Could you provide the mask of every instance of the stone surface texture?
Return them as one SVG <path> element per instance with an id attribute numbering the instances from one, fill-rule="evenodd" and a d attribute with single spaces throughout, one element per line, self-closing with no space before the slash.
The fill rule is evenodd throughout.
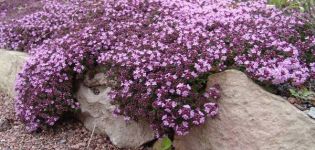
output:
<path id="1" fill-rule="evenodd" d="M 0 90 L 4 92 L 10 96 L 11 97 L 13 97 L 15 92 L 14 93 L 15 82 L 17 74 L 21 71 L 22 67 L 28 56 L 26 53 L 13 51 L 6 50 L 0 49 Z"/>
<path id="2" fill-rule="evenodd" d="M 287 101 L 280 97 L 267 92 L 251 80 L 242 72 L 234 70 L 227 70 L 227 71 L 210 76 L 208 80 L 208 86 L 212 85 L 217 83 L 221 85 L 222 91 L 222 97 L 219 102 L 219 116 L 214 119 L 207 119 L 205 125 L 198 127 L 192 129 L 188 135 L 184 136 L 175 136 L 174 145 L 176 150 L 192 150 L 196 149 L 201 150 L 294 150 L 309 150 L 315 148 L 315 122 L 304 113 L 296 108 Z"/>
<path id="3" fill-rule="evenodd" d="M 115 117 L 112 113 L 115 107 L 110 104 L 110 99 L 108 95 L 110 88 L 103 86 L 99 86 L 91 88 L 87 87 L 83 84 L 81 84 L 77 93 L 76 96 L 81 106 L 81 113 L 79 117 L 83 122 L 86 128 L 92 131 L 94 130 L 97 133 L 104 134 L 109 137 L 113 144 L 121 148 L 137 148 L 146 143 L 154 139 L 154 134 L 150 128 L 149 125 L 143 122 L 136 122 L 132 121 L 126 122 L 122 116 L 117 116 Z M 94 82 L 94 85 L 99 85 L 98 83 Z M 104 82 L 101 79 L 100 82 Z M 98 77 L 98 75 L 95 76 Z"/>

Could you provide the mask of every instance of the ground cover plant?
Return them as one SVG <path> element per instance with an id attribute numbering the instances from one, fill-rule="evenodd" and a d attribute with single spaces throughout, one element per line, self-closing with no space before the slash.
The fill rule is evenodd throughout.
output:
<path id="1" fill-rule="evenodd" d="M 235 2 L 227 0 L 216 1 L 212 0 L 145 0 L 85 1 L 81 0 L 57 1 L 44 1 L 43 9 L 19 19 L 3 22 L 0 26 L 0 47 L 10 49 L 28 52 L 31 56 L 20 73 L 17 82 L 16 112 L 20 119 L 26 124 L 29 131 L 34 131 L 46 125 L 54 125 L 59 118 L 65 113 L 80 109 L 73 95 L 75 91 L 75 84 L 82 79 L 87 72 L 101 66 L 101 70 L 110 80 L 114 80 L 111 93 L 112 103 L 117 106 L 114 113 L 125 116 L 125 120 L 144 120 L 150 123 L 152 128 L 158 136 L 175 131 L 176 135 L 186 135 L 192 126 L 198 126 L 203 124 L 207 118 L 215 117 L 219 110 L 216 102 L 220 97 L 220 85 L 206 88 L 207 77 L 211 74 L 219 72 L 229 68 L 237 68 L 244 71 L 252 78 L 263 83 L 278 86 L 289 85 L 293 87 L 303 86 L 315 77 L 315 37 L 312 31 L 307 25 L 308 20 L 303 18 L 303 14 L 288 15 L 281 10 L 268 6 L 266 1 Z"/>
<path id="2" fill-rule="evenodd" d="M 302 12 L 304 17 L 300 19 L 304 19 L 306 18 L 304 26 L 308 28 L 314 35 L 315 33 L 315 1 L 313 0 L 289 0 L 291 1 L 285 0 L 268 0 L 269 4 L 275 5 L 276 7 L 281 9 L 286 13 L 290 15 L 295 15 L 296 12 Z M 315 87 L 314 80 L 312 79 L 302 86 L 296 87 L 290 87 L 290 85 L 281 86 L 281 87 L 277 89 L 281 91 L 276 93 L 286 96 L 289 96 L 297 98 L 297 102 L 301 106 L 297 108 L 304 110 L 311 107 L 315 105 L 315 99 L 313 95 L 314 91 L 314 85 Z M 292 101 L 290 102 L 296 103 L 296 101 Z M 274 89 L 271 91 L 275 91 Z"/>

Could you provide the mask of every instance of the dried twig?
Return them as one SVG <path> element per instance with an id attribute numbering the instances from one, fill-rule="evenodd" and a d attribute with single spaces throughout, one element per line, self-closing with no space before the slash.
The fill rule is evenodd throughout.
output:
<path id="1" fill-rule="evenodd" d="M 88 150 L 90 144 L 94 133 L 96 127 L 96 123 L 95 123 L 89 140 L 88 142 L 88 146 L 87 144 L 86 150 Z"/>

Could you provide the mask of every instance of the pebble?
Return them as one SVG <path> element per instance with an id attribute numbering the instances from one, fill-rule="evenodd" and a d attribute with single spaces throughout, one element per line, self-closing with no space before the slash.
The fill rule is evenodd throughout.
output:
<path id="1" fill-rule="evenodd" d="M 86 144 L 82 142 L 71 146 L 69 147 L 72 149 L 78 149 L 83 148 Z"/>
<path id="2" fill-rule="evenodd" d="M 311 107 L 307 114 L 312 118 L 315 119 L 315 107 Z"/>
<path id="3" fill-rule="evenodd" d="M 98 143 L 102 143 L 104 140 L 101 138 L 97 140 Z"/>
<path id="4" fill-rule="evenodd" d="M 61 144 L 64 144 L 68 141 L 66 139 L 62 139 L 58 142 Z"/>

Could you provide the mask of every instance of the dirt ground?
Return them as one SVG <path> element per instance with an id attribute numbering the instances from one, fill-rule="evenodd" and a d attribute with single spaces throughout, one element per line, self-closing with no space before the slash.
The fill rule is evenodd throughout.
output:
<path id="1" fill-rule="evenodd" d="M 50 128 L 41 132 L 31 134 L 25 131 L 25 127 L 15 116 L 14 108 L 13 99 L 7 97 L 5 94 L 1 93 L 0 96 L 0 119 L 5 119 L 9 123 L 6 130 L 1 132 L 0 129 L 0 150 L 48 150 L 52 149 L 57 150 L 85 149 L 102 150 L 118 150 L 119 148 L 115 147 L 105 136 L 97 135 L 93 134 L 92 139 L 91 137 L 92 133 L 84 128 L 82 124 L 78 121 L 70 118 L 57 125 L 53 128 Z"/>

